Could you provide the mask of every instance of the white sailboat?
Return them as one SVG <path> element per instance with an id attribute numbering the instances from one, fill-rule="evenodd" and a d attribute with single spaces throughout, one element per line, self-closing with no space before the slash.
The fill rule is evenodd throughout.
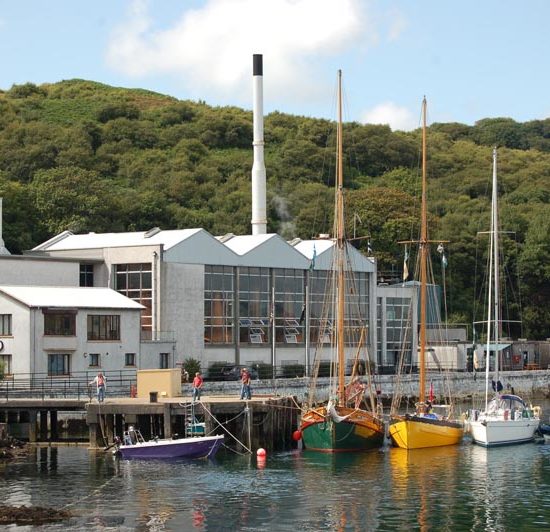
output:
<path id="1" fill-rule="evenodd" d="M 497 174 L 497 149 L 493 148 L 493 164 L 491 218 L 490 229 L 488 299 L 486 362 L 485 375 L 485 408 L 482 412 L 473 411 L 473 418 L 469 423 L 469 428 L 473 441 L 478 444 L 488 447 L 522 443 L 532 441 L 536 430 L 539 425 L 539 419 L 521 398 L 516 395 L 499 393 L 502 388 L 499 378 L 499 342 L 501 334 L 500 299 L 500 265 Z M 490 380 L 490 358 L 491 346 L 495 352 L 494 378 Z M 489 400 L 489 387 L 491 383 L 495 393 L 493 397 Z"/>

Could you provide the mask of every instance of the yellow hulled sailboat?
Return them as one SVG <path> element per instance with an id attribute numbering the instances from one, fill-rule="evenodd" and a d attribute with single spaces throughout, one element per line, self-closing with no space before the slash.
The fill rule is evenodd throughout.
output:
<path id="1" fill-rule="evenodd" d="M 421 230 L 420 239 L 414 242 L 419 245 L 420 318 L 419 343 L 419 383 L 418 400 L 415 413 L 402 415 L 396 413 L 400 401 L 394 401 L 390 417 L 389 432 L 393 445 L 405 449 L 414 449 L 458 444 L 463 436 L 463 424 L 459 421 L 452 418 L 453 414 L 452 403 L 445 405 L 439 405 L 442 414 L 435 413 L 436 408 L 426 396 L 427 296 L 427 287 L 429 246 L 427 222 L 427 182 L 426 159 L 426 97 L 422 103 L 422 191 L 421 214 Z"/>

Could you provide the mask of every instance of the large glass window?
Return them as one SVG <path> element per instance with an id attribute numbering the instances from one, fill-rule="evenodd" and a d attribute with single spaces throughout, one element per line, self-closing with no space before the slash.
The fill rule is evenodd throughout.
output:
<path id="1" fill-rule="evenodd" d="M 61 375 L 70 375 L 70 355 L 62 353 L 63 354 L 48 354 L 48 375 L 52 376 Z"/>
<path id="2" fill-rule="evenodd" d="M 269 342 L 270 308 L 270 276 L 268 268 L 252 267 L 241 267 L 239 271 L 239 343 L 246 343 L 260 344 Z"/>
<path id="3" fill-rule="evenodd" d="M 376 323 L 377 331 L 377 343 L 376 347 L 377 355 L 377 361 L 378 365 L 384 365 L 383 356 L 383 348 L 382 344 L 383 340 L 382 319 L 382 303 L 383 299 L 379 297 L 377 299 L 377 319 Z"/>
<path id="4" fill-rule="evenodd" d="M 334 333 L 334 322 L 336 315 L 335 273 L 330 271 L 317 270 L 310 273 L 310 338 L 312 343 L 329 343 Z M 359 345 L 361 334 L 365 335 L 362 341 L 362 345 L 368 345 L 368 332 L 367 328 L 369 313 L 368 273 L 362 272 L 346 272 L 345 281 L 345 308 L 344 313 L 345 343 L 349 346 Z"/>
<path id="5" fill-rule="evenodd" d="M 12 315 L 10 314 L 0 314 L 0 336 L 11 336 L 12 334 Z"/>
<path id="6" fill-rule="evenodd" d="M 386 342 L 387 360 L 390 365 L 397 365 L 403 349 L 405 358 L 404 363 L 406 365 L 410 364 L 412 351 L 412 332 L 409 319 L 411 306 L 411 298 L 406 298 L 388 297 L 386 300 Z"/>
<path id="7" fill-rule="evenodd" d="M 120 325 L 120 315 L 88 315 L 87 322 L 87 339 L 90 341 L 107 341 L 120 340 L 121 336 Z"/>
<path id="8" fill-rule="evenodd" d="M 115 265 L 115 289 L 122 294 L 146 307 L 141 313 L 141 330 L 152 331 L 152 263 L 134 263 L 132 264 L 119 264 Z"/>
<path id="9" fill-rule="evenodd" d="M 76 336 L 76 312 L 60 311 L 50 311 L 44 310 L 44 335 L 49 336 Z"/>
<path id="10" fill-rule="evenodd" d="M 274 269 L 275 295 L 275 307 L 274 311 L 275 319 L 275 335 L 277 343 L 295 344 L 304 342 L 304 338 L 303 333 L 305 324 L 303 318 L 305 297 L 304 296 L 304 271 L 292 269 Z"/>
<path id="11" fill-rule="evenodd" d="M 205 282 L 204 303 L 205 307 L 204 322 L 204 339 L 206 344 L 230 344 L 234 343 L 234 299 L 235 295 L 234 286 L 234 268 L 227 266 L 215 266 L 205 265 Z"/>

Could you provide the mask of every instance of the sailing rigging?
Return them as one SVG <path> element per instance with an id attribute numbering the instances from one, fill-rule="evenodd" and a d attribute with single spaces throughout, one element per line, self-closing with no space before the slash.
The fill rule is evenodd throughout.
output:
<path id="1" fill-rule="evenodd" d="M 474 442 L 484 446 L 496 446 L 526 442 L 533 440 L 535 432 L 539 424 L 539 419 L 534 414 L 534 410 L 528 407 L 522 399 L 514 394 L 499 394 L 502 388 L 499 377 L 500 365 L 500 355 L 499 351 L 502 329 L 500 283 L 500 253 L 497 172 L 497 149 L 493 148 L 492 192 L 489 253 L 487 323 L 487 335 L 485 369 L 485 406 L 482 412 L 473 411 L 473 418 L 469 423 L 469 428 Z M 495 351 L 494 377 L 491 381 L 496 395 L 489 401 L 490 364 L 491 351 Z"/>
<path id="2" fill-rule="evenodd" d="M 376 412 L 377 407 L 372 392 L 372 384 L 369 373 L 370 365 L 368 358 L 365 369 L 368 381 L 367 386 L 362 383 L 357 373 L 360 352 L 366 341 L 366 329 L 364 325 L 360 325 L 360 337 L 358 341 L 350 382 L 346 385 L 346 344 L 352 343 L 346 337 L 346 329 L 350 328 L 350 323 L 360 323 L 361 316 L 353 318 L 346 314 L 346 310 L 350 310 L 351 302 L 357 300 L 353 286 L 354 278 L 348 255 L 349 245 L 346 240 L 345 229 L 343 175 L 343 148 L 342 93 L 341 71 L 338 71 L 338 104 L 336 180 L 332 271 L 326 291 L 327 300 L 333 300 L 334 304 L 329 317 L 323 317 L 321 329 L 327 330 L 333 348 L 331 359 L 332 367 L 336 369 L 335 378 L 331 378 L 331 389 L 328 400 L 320 406 L 315 404 L 315 389 L 325 337 L 324 333 L 320 332 L 315 362 L 315 371 L 309 396 L 310 401 L 302 415 L 300 429 L 306 449 L 326 452 L 357 451 L 380 447 L 384 440 L 384 424 Z M 367 387 L 370 394 L 370 411 L 360 408 Z"/>
<path id="3" fill-rule="evenodd" d="M 428 276 L 429 244 L 433 242 L 428 239 L 427 206 L 427 161 L 426 138 L 426 115 L 427 103 L 424 97 L 422 104 L 422 188 L 421 211 L 421 228 L 420 239 L 416 242 L 419 247 L 420 316 L 419 337 L 419 358 L 418 362 L 419 374 L 418 402 L 416 406 L 416 412 L 412 415 L 407 414 L 403 415 L 398 414 L 399 401 L 396 397 L 392 403 L 392 409 L 390 416 L 389 434 L 394 445 L 406 449 L 433 447 L 456 444 L 461 441 L 463 433 L 463 426 L 459 421 L 452 418 L 453 413 L 452 404 L 438 406 L 445 407 L 440 415 L 432 411 L 433 405 L 426 398 L 427 307 L 428 292 L 427 288 Z"/>

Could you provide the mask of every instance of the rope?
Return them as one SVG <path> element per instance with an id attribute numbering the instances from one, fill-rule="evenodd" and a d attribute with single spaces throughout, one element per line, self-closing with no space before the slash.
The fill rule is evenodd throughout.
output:
<path id="1" fill-rule="evenodd" d="M 69 503 L 62 507 L 62 509 L 65 509 L 70 507 L 76 504 L 86 500 L 90 498 L 100 494 L 103 489 L 110 483 L 114 480 L 119 478 L 118 476 L 114 476 L 105 482 L 100 486 L 87 495 L 75 501 Z"/>
<path id="2" fill-rule="evenodd" d="M 223 426 L 209 410 L 204 404 L 203 406 L 203 410 L 214 420 L 217 425 L 239 444 L 244 448 L 251 454 L 253 454 L 251 450 L 243 443 L 240 441 L 230 432 Z"/>
<path id="3" fill-rule="evenodd" d="M 248 454 L 249 453 L 241 453 L 234 449 L 226 445 L 224 444 L 226 443 L 222 443 L 222 446 L 226 448 L 228 450 L 240 456 L 244 456 Z"/>

